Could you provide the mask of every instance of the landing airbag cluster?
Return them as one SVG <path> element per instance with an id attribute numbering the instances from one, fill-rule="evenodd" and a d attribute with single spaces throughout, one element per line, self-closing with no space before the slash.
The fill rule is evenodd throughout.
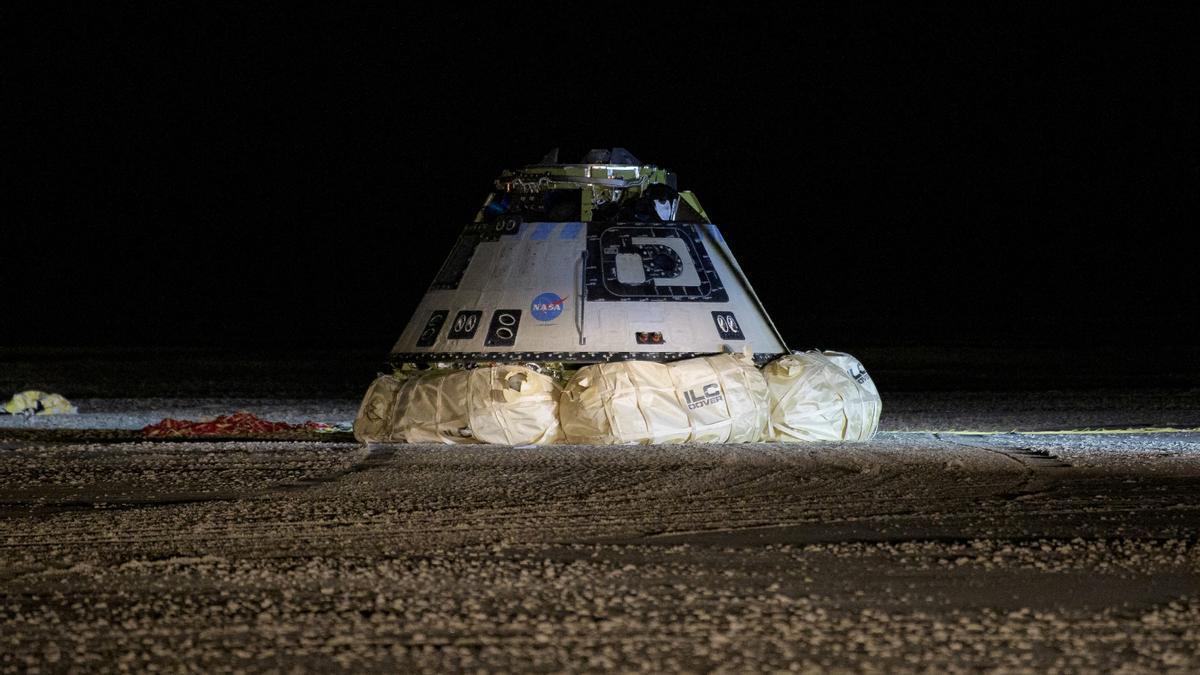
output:
<path id="1" fill-rule="evenodd" d="M 881 397 L 861 363 L 845 353 L 811 351 L 785 355 L 759 369 L 748 354 L 722 354 L 664 363 L 636 360 L 599 363 L 579 368 L 565 385 L 533 366 L 506 364 L 430 371 L 401 377 L 382 375 L 369 387 L 354 423 L 355 438 L 364 443 L 484 443 L 514 446 L 554 444 L 618 444 L 784 442 L 868 440 L 878 431 Z"/>

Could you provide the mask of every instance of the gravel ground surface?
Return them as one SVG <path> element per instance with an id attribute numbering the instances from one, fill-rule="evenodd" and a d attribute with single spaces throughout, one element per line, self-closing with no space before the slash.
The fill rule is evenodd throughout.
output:
<path id="1" fill-rule="evenodd" d="M 333 424 L 353 422 L 359 404 L 357 400 L 305 399 L 211 398 L 207 399 L 172 399 L 158 398 L 136 399 L 86 399 L 70 399 L 79 410 L 79 415 L 27 416 L 0 415 L 0 435 L 6 430 L 19 430 L 29 432 L 57 430 L 138 430 L 167 418 L 195 420 L 208 419 L 238 411 L 246 411 L 268 420 L 299 424 L 309 420 Z"/>
<path id="2" fill-rule="evenodd" d="M 621 670 L 845 669 L 868 672 L 1006 670 L 1195 670 L 1200 667 L 1200 434 L 964 436 L 890 432 L 869 444 L 542 448 L 415 446 L 367 449 L 347 442 L 95 443 L 0 441 L 0 668 L 5 671 L 382 669 Z"/>
<path id="3" fill-rule="evenodd" d="M 1200 390 L 1189 384 L 1130 390 L 1099 380 L 1083 391 L 1057 391 L 1008 373 L 1002 351 L 948 363 L 943 355 L 907 356 L 873 372 L 884 387 L 883 433 L 871 444 L 516 448 L 424 446 L 363 448 L 341 435 L 302 434 L 290 441 L 148 441 L 136 431 L 165 417 L 196 419 L 243 410 L 277 421 L 349 422 L 374 371 L 374 358 L 318 353 L 247 361 L 183 350 L 160 354 L 0 351 L 0 393 L 34 387 L 63 393 L 80 405 L 80 416 L 0 420 L 0 672 L 400 670 L 770 670 L 892 672 L 1199 671 L 1200 662 L 1200 433 L 952 434 L 952 430 L 1200 427 Z M 976 380 L 1021 384 L 992 391 L 946 392 L 943 376 L 973 364 Z"/>
<path id="4" fill-rule="evenodd" d="M 1023 431 L 1150 427 L 1200 428 L 1200 390 L 1149 390 L 1117 390 L 1026 392 L 886 392 L 880 429 L 895 431 Z M 214 398 L 76 398 L 70 400 L 80 409 L 77 415 L 37 416 L 32 417 L 0 415 L 0 437 L 6 432 L 22 431 L 25 438 L 76 438 L 70 434 L 51 434 L 55 430 L 137 430 L 168 417 L 197 420 L 243 410 L 270 420 L 298 424 L 309 420 L 334 424 L 351 424 L 361 400 L 357 398 L 284 398 L 238 397 Z"/>

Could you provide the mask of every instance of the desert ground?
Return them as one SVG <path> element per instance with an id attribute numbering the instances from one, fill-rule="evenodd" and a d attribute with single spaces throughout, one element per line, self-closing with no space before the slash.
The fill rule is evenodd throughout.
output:
<path id="1" fill-rule="evenodd" d="M 0 384 L 7 390 L 39 383 L 75 395 L 79 416 L 0 422 L 0 672 L 397 670 L 904 671 L 1197 671 L 1200 661 L 1200 432 L 1200 390 L 1178 384 L 1121 388 L 1102 381 L 1081 389 L 1029 386 L 904 387 L 903 367 L 877 376 L 884 396 L 883 431 L 872 443 L 637 447 L 360 446 L 344 434 L 308 434 L 285 440 L 150 441 L 136 430 L 165 416 L 192 418 L 241 410 L 284 421 L 347 422 L 371 374 L 370 365 L 316 359 L 301 368 L 214 362 L 193 366 L 195 354 L 148 361 L 108 354 L 108 361 L 0 353 Z"/>

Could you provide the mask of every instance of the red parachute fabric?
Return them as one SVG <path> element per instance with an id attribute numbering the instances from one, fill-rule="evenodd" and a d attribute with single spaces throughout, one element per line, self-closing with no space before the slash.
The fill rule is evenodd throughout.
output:
<path id="1" fill-rule="evenodd" d="M 320 431 L 326 429 L 328 425 L 310 421 L 302 424 L 293 424 L 264 420 L 250 413 L 238 412 L 231 415 L 221 415 L 210 421 L 192 421 L 167 418 L 155 424 L 144 427 L 141 432 L 148 437 L 179 437 L 212 435 L 234 437 L 248 435 L 260 435 L 284 432 L 309 431 Z"/>

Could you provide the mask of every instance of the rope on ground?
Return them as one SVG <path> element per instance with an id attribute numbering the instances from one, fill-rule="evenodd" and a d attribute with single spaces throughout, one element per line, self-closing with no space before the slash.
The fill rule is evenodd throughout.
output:
<path id="1" fill-rule="evenodd" d="M 923 434 L 930 435 L 937 434 L 974 436 L 997 435 L 1119 435 L 1142 434 L 1193 433 L 1200 432 L 1200 427 L 1136 427 L 1132 428 L 1105 428 L 1077 429 L 997 430 L 990 431 L 980 430 L 909 430 L 893 431 L 889 433 L 904 434 Z"/>

